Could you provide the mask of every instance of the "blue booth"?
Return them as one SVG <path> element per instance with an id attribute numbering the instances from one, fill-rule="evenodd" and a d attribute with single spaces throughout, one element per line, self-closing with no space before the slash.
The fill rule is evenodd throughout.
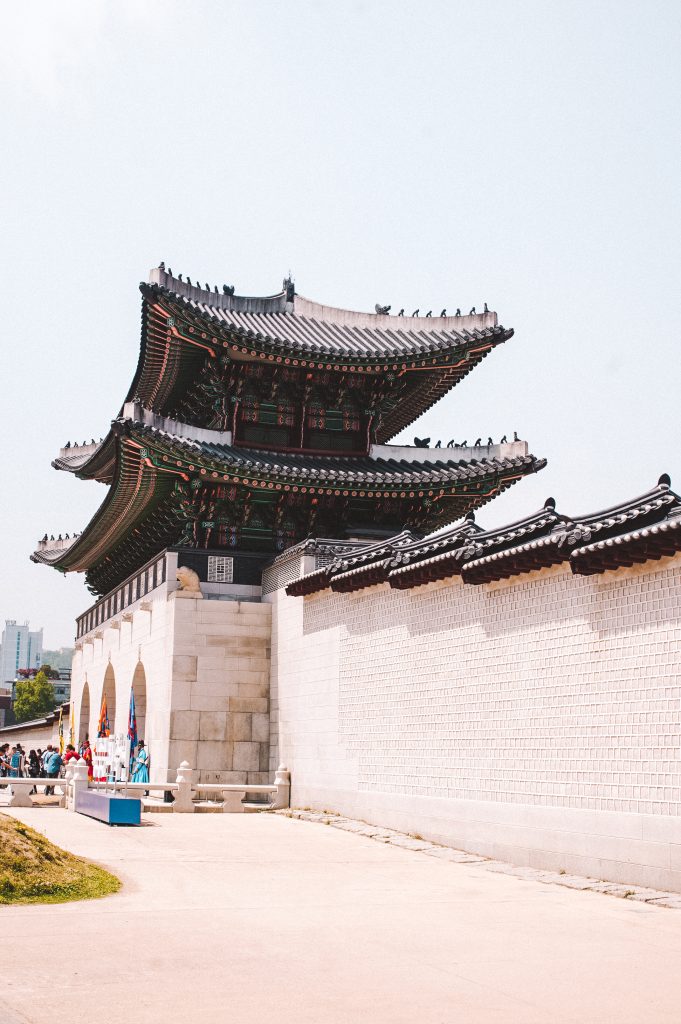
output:
<path id="1" fill-rule="evenodd" d="M 88 789 L 77 794 L 75 806 L 76 812 L 92 817 L 109 825 L 141 825 L 141 802 L 139 798 L 102 790 Z"/>

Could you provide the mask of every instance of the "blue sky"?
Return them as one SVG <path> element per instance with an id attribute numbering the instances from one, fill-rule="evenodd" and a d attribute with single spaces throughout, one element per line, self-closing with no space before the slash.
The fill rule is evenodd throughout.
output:
<path id="1" fill-rule="evenodd" d="M 578 515 L 646 490 L 666 471 L 681 488 L 679 445 L 679 200 L 680 6 L 672 3 L 588 2 L 296 2 L 33 2 L 0 11 L 0 75 L 2 274 L 2 444 L 3 597 L 0 615 L 44 626 L 47 646 L 71 643 L 74 617 L 92 602 L 80 576 L 63 576 L 27 561 L 40 535 L 81 530 L 104 497 L 104 487 L 56 473 L 49 465 L 62 443 L 102 436 L 117 413 L 136 366 L 140 323 L 138 284 L 161 259 L 194 279 L 234 283 L 243 294 L 273 293 L 290 268 L 300 294 L 329 304 L 372 310 L 376 301 L 421 310 L 489 305 L 517 334 L 405 434 L 469 440 L 517 431 L 549 465 L 480 512 L 479 522 L 490 526 L 524 515 L 553 494 L 560 510 Z"/>

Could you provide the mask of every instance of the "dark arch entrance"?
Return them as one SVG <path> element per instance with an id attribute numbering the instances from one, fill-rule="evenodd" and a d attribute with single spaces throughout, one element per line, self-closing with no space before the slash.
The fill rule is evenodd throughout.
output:
<path id="1" fill-rule="evenodd" d="M 147 721 L 147 697 L 146 676 L 143 664 L 140 661 L 136 666 L 132 681 L 132 687 L 134 694 L 138 738 L 144 740 L 146 745 L 148 745 L 148 738 L 146 733 Z"/>
<path id="2" fill-rule="evenodd" d="M 89 683 L 85 681 L 81 696 L 78 733 L 76 740 L 79 745 L 83 742 L 86 736 L 89 738 L 90 734 L 90 716 L 91 712 Z"/>
<path id="3" fill-rule="evenodd" d="M 106 697 L 107 711 L 111 736 L 116 732 L 116 686 L 114 670 L 110 663 L 105 672 L 102 691 L 102 698 Z M 101 709 L 101 700 L 98 712 L 98 719 Z"/>

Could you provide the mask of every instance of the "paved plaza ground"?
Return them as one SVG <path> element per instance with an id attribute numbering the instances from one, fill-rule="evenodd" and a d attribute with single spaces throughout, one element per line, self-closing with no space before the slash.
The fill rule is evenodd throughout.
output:
<path id="1" fill-rule="evenodd" d="M 0 908 L 4 941 L 0 958 L 0 1019 L 5 1024 L 42 1024 L 50 1020 L 100 1020 L 110 1024 L 204 1021 L 340 1024 L 387 1022 L 391 1024 L 663 1024 L 681 1019 L 678 968 L 681 958 L 681 912 L 492 873 L 479 864 L 453 864 L 322 825 L 271 815 L 153 815 L 138 829 L 118 829 L 51 807 L 12 812 L 61 846 L 101 862 L 125 881 L 122 893 L 104 900 L 60 905 Z"/>

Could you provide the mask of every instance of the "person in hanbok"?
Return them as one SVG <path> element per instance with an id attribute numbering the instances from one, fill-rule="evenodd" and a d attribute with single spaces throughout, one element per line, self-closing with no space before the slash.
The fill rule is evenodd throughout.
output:
<path id="1" fill-rule="evenodd" d="M 131 778 L 131 782 L 142 783 L 149 783 L 149 755 L 145 748 L 144 741 L 140 740 L 138 746 L 138 751 L 136 755 L 132 760 L 132 767 L 133 773 Z"/>
<path id="2" fill-rule="evenodd" d="M 87 735 L 81 747 L 80 756 L 87 763 L 88 780 L 93 780 L 93 756 L 88 736 Z"/>

